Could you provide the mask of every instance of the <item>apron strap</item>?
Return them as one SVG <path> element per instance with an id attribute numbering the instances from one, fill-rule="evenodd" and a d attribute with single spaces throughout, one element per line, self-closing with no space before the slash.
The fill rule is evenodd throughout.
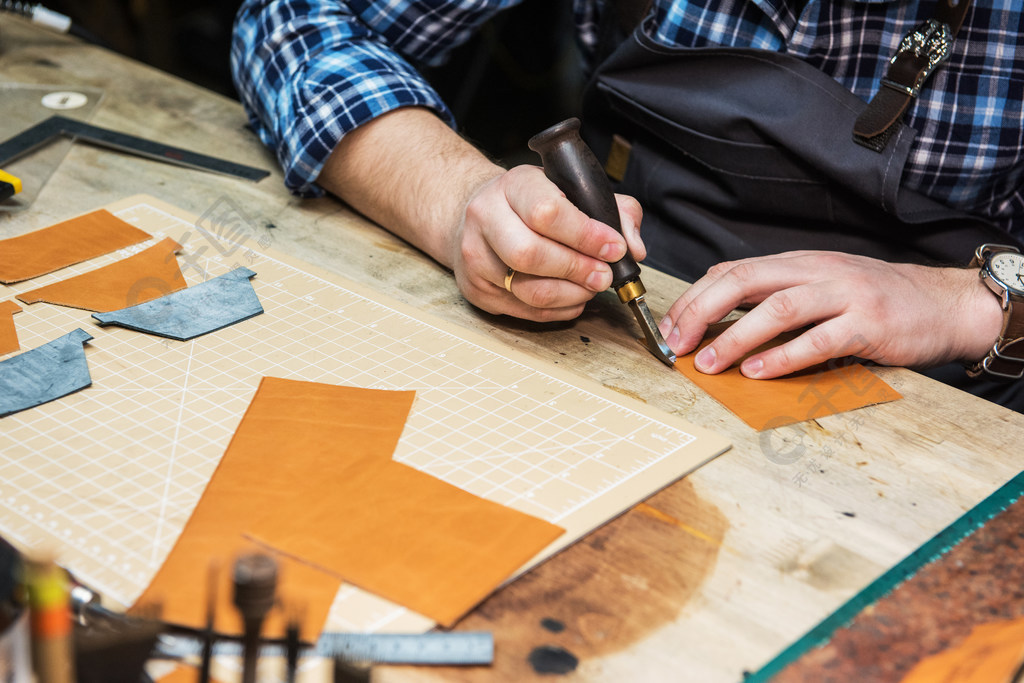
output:
<path id="1" fill-rule="evenodd" d="M 904 37 L 876 94 L 855 122 L 853 136 L 856 143 L 880 153 L 899 126 L 900 121 L 930 74 L 949 57 L 954 39 L 960 28 L 970 5 L 970 0 L 939 0 L 935 14 Z"/>

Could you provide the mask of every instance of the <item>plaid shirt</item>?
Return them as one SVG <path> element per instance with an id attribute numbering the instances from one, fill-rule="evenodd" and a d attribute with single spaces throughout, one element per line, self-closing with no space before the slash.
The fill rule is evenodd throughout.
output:
<path id="1" fill-rule="evenodd" d="M 412 64 L 437 65 L 493 14 L 516 4 L 521 0 L 348 0 L 245 0 L 237 16 L 231 55 L 235 83 L 260 139 L 277 151 L 288 187 L 302 196 L 321 193 L 314 183 L 326 159 L 344 134 L 378 115 L 410 104 L 431 108 L 454 126 L 450 112 Z M 992 220 L 1017 235 L 1024 234 L 1024 4 L 1019 0 L 978 1 L 968 13 L 949 61 L 932 75 L 905 121 L 918 132 L 904 172 L 904 184 L 946 204 Z M 644 27 L 655 40 L 669 46 L 695 47 L 721 45 L 787 52 L 810 63 L 865 100 L 871 99 L 902 37 L 932 13 L 934 1 L 902 2 L 883 0 L 809 0 L 800 12 L 792 0 L 656 0 L 654 16 Z M 579 41 L 586 58 L 595 47 L 597 19 L 605 0 L 573 0 Z"/>

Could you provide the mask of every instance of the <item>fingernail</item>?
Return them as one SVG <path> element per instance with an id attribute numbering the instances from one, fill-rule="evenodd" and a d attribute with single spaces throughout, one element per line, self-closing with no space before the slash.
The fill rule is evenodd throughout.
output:
<path id="1" fill-rule="evenodd" d="M 659 324 L 658 328 L 663 337 L 667 337 L 671 328 L 672 322 L 669 316 L 665 316 Z"/>
<path id="2" fill-rule="evenodd" d="M 709 372 L 713 369 L 717 356 L 715 349 L 711 346 L 707 346 L 699 352 L 695 358 L 695 365 L 698 370 L 705 373 Z"/>
<path id="3" fill-rule="evenodd" d="M 609 242 L 603 245 L 599 253 L 599 256 L 602 260 L 611 262 L 620 260 L 625 254 L 625 247 L 623 244 L 615 242 Z"/>
<path id="4" fill-rule="evenodd" d="M 587 277 L 585 283 L 587 287 L 593 291 L 598 292 L 604 291 L 606 289 L 610 286 L 610 275 L 604 271 L 600 270 L 595 270 Z"/>
<path id="5" fill-rule="evenodd" d="M 680 333 L 678 327 L 673 327 L 671 332 L 665 340 L 670 349 L 676 348 L 680 339 Z"/>
<path id="6" fill-rule="evenodd" d="M 742 374 L 750 378 L 758 378 L 764 369 L 764 362 L 758 358 L 747 360 L 741 366 Z"/>

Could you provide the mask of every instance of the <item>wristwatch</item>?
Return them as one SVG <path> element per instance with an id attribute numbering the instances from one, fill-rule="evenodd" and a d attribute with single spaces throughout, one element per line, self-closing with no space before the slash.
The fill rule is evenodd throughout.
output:
<path id="1" fill-rule="evenodd" d="M 1020 379 L 1024 374 L 1024 256 L 1016 247 L 996 244 L 983 244 L 976 251 L 970 267 L 980 267 L 980 278 L 1000 299 L 1003 312 L 1003 322 L 1000 334 L 993 347 L 983 359 L 967 368 L 968 376 L 975 377 L 983 375 L 1001 379 Z"/>

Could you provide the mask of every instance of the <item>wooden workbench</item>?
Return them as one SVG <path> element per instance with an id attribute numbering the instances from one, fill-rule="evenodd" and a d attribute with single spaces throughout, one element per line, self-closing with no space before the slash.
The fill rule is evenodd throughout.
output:
<path id="1" fill-rule="evenodd" d="M 135 194 L 149 194 L 199 215 L 223 195 L 247 207 L 273 235 L 276 249 L 362 283 L 451 323 L 486 333 L 526 353 L 594 379 L 613 390 L 729 437 L 733 449 L 495 594 L 458 627 L 493 630 L 498 652 L 494 668 L 483 670 L 393 668 L 377 672 L 386 681 L 454 679 L 522 681 L 541 671 L 547 680 L 562 670 L 567 680 L 731 682 L 760 667 L 833 610 L 1020 470 L 1019 444 L 1024 442 L 1024 417 L 902 369 L 874 370 L 904 395 L 903 400 L 758 434 L 683 378 L 636 350 L 629 313 L 612 296 L 599 298 L 576 323 L 541 327 L 483 314 L 463 301 L 449 273 L 419 252 L 330 199 L 300 200 L 286 193 L 274 159 L 249 130 L 240 104 L 109 52 L 0 16 L 0 80 L 103 88 L 106 95 L 92 123 L 274 170 L 273 176 L 255 184 L 140 160 L 85 145 L 74 145 L 29 211 L 0 216 L 0 237 L 9 237 Z M 648 269 L 644 277 L 654 314 L 665 311 L 686 284 Z"/>

